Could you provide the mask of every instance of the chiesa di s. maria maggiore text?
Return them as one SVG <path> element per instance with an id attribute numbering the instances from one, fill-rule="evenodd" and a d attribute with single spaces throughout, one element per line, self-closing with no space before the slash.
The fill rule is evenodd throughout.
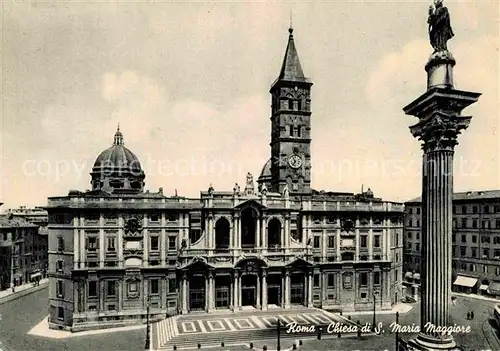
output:
<path id="1" fill-rule="evenodd" d="M 92 191 L 72 191 L 66 196 L 49 198 L 47 207 L 49 216 L 49 327 L 75 331 L 106 326 L 140 323 L 148 310 L 153 319 L 199 311 L 210 313 L 222 309 L 236 312 L 245 309 L 265 310 L 271 307 L 289 308 L 296 305 L 354 311 L 373 310 L 388 310 L 402 298 L 403 205 L 376 198 L 371 190 L 358 194 L 318 191 L 311 189 L 311 81 L 304 76 L 295 45 L 293 31 L 290 27 L 287 47 L 279 76 L 270 89 L 272 101 L 271 122 L 271 158 L 264 166 L 255 186 L 252 174 L 247 174 L 245 185 L 228 191 L 219 191 L 211 186 L 196 199 L 164 195 L 161 188 L 156 194 L 145 190 L 145 175 L 136 156 L 124 146 L 124 135 L 118 130 L 115 135 L 113 145 L 99 155 L 91 172 Z"/>

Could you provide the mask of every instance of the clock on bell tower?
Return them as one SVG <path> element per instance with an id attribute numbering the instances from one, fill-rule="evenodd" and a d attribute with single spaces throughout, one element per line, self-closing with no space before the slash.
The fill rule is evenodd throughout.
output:
<path id="1" fill-rule="evenodd" d="M 292 28 L 290 28 L 287 48 L 279 76 L 270 89 L 270 93 L 272 98 L 271 113 L 272 130 L 271 135 L 271 191 L 282 193 L 287 184 L 291 194 L 304 195 L 311 193 L 311 173 L 310 150 L 311 143 L 310 130 L 311 111 L 310 107 L 311 101 L 310 94 L 313 83 L 304 76 L 295 45 Z"/>

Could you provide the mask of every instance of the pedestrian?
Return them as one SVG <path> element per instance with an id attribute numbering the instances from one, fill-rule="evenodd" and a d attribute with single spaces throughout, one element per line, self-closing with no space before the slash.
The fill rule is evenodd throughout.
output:
<path id="1" fill-rule="evenodd" d="M 474 313 L 472 310 L 470 315 L 471 319 L 474 319 Z"/>
<path id="2" fill-rule="evenodd" d="M 467 320 L 470 320 L 470 316 L 471 316 L 469 311 L 468 313 L 467 311 Z"/>

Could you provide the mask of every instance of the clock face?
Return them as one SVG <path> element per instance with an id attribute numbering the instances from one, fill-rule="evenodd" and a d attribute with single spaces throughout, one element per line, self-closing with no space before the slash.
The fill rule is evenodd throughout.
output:
<path id="1" fill-rule="evenodd" d="M 302 160 L 299 156 L 295 155 L 293 155 L 289 157 L 288 162 L 290 166 L 290 167 L 295 168 L 295 169 L 300 167 L 302 164 Z"/>

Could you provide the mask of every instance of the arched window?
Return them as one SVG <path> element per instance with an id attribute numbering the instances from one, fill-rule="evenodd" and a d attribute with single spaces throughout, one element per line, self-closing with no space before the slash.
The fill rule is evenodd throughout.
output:
<path id="1" fill-rule="evenodd" d="M 226 250 L 229 248 L 230 238 L 230 225 L 227 219 L 225 218 L 221 218 L 216 222 L 215 229 L 215 246 L 216 250 Z"/>
<path id="2" fill-rule="evenodd" d="M 278 219 L 274 218 L 272 219 L 271 219 L 268 225 L 268 241 L 267 239 L 268 248 L 277 248 L 281 247 L 281 223 Z"/>

